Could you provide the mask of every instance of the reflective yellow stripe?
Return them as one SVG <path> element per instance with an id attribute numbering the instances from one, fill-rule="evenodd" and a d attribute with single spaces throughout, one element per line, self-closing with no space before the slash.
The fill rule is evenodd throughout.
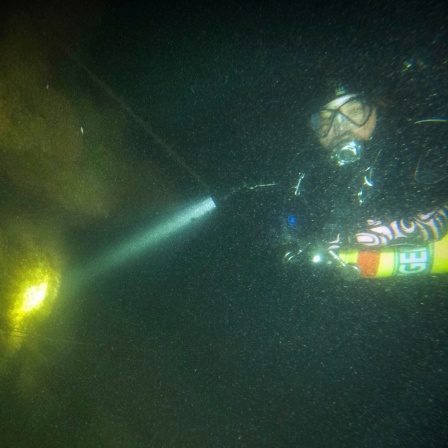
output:
<path id="1" fill-rule="evenodd" d="M 433 266 L 431 272 L 433 274 L 448 273 L 448 233 L 442 240 L 438 241 L 433 244 L 434 248 L 434 255 Z"/>
<path id="2" fill-rule="evenodd" d="M 380 262 L 378 268 L 377 273 L 375 277 L 388 277 L 394 275 L 395 267 L 395 252 L 389 249 L 385 249 L 387 250 L 381 252 Z"/>

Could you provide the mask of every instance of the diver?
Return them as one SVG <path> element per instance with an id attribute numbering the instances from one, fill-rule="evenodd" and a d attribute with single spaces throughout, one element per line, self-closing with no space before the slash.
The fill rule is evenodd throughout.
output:
<path id="1" fill-rule="evenodd" d="M 441 240 L 447 232 L 448 208 L 448 160 L 447 137 L 448 123 L 445 117 L 427 115 L 411 120 L 405 113 L 403 117 L 384 100 L 378 101 L 363 88 L 337 81 L 328 82 L 322 94 L 311 108 L 309 125 L 315 144 L 307 160 L 299 161 L 294 185 L 287 200 L 287 217 L 284 221 L 284 235 L 282 239 L 285 251 L 284 260 L 290 263 L 303 263 L 317 247 L 337 258 L 337 252 L 349 247 L 361 250 L 379 251 L 386 247 L 422 245 Z"/>

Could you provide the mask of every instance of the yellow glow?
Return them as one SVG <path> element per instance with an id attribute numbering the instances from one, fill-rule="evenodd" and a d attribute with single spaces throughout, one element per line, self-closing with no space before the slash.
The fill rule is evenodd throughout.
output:
<path id="1" fill-rule="evenodd" d="M 27 289 L 24 294 L 24 301 L 22 307 L 22 312 L 28 312 L 36 308 L 42 303 L 45 298 L 47 294 L 48 282 L 44 282 L 39 285 L 35 285 L 28 288 Z"/>
<path id="2" fill-rule="evenodd" d="M 24 338 L 16 335 L 31 329 L 40 322 L 42 322 L 50 313 L 59 288 L 59 274 L 46 264 L 46 260 L 42 259 L 37 262 L 37 266 L 23 266 L 17 272 L 19 276 L 28 277 L 18 280 L 17 290 L 15 294 L 15 298 L 9 312 L 9 328 L 11 332 L 11 336 L 6 343 L 6 347 L 10 356 L 19 349 L 23 342 Z"/>

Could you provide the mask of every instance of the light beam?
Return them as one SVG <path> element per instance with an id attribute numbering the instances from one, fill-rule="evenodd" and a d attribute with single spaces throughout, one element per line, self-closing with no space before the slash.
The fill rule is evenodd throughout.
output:
<path id="1" fill-rule="evenodd" d="M 156 225 L 149 228 L 142 232 L 137 234 L 98 258 L 78 272 L 79 279 L 83 284 L 88 279 L 93 279 L 102 274 L 108 272 L 145 252 L 158 246 L 174 235 L 196 223 L 198 219 L 204 217 L 217 207 L 211 196 L 190 206 L 188 206 Z"/>

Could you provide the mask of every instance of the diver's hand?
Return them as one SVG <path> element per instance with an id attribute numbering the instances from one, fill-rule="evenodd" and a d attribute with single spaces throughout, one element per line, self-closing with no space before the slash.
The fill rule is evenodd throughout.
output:
<path id="1" fill-rule="evenodd" d="M 311 250 L 313 245 L 309 242 L 297 242 L 283 247 L 284 253 L 283 258 L 283 262 L 288 265 L 296 265 L 309 264 Z"/>
<path id="2" fill-rule="evenodd" d="M 301 266 L 313 266 L 313 268 L 323 268 L 332 270 L 343 279 L 350 281 L 358 279 L 361 274 L 359 268 L 353 264 L 347 264 L 339 257 L 337 248 L 341 247 L 334 242 L 302 242 L 288 248 L 284 254 L 283 261 L 286 265 Z"/>
<path id="3" fill-rule="evenodd" d="M 282 244 L 283 256 L 283 261 L 287 264 L 291 264 L 295 265 L 300 264 L 307 264 L 311 265 L 315 264 L 330 265 L 334 263 L 334 257 L 330 254 L 339 249 L 341 240 L 340 240 L 339 236 L 335 239 L 325 239 L 301 240 L 289 240 Z"/>
<path id="4" fill-rule="evenodd" d="M 310 252 L 309 259 L 312 264 L 328 267 L 338 275 L 342 279 L 346 281 L 353 281 L 359 279 L 361 276 L 361 270 L 356 264 L 344 262 L 338 254 L 338 249 L 340 249 L 339 241 L 328 242 L 315 245 Z"/>

